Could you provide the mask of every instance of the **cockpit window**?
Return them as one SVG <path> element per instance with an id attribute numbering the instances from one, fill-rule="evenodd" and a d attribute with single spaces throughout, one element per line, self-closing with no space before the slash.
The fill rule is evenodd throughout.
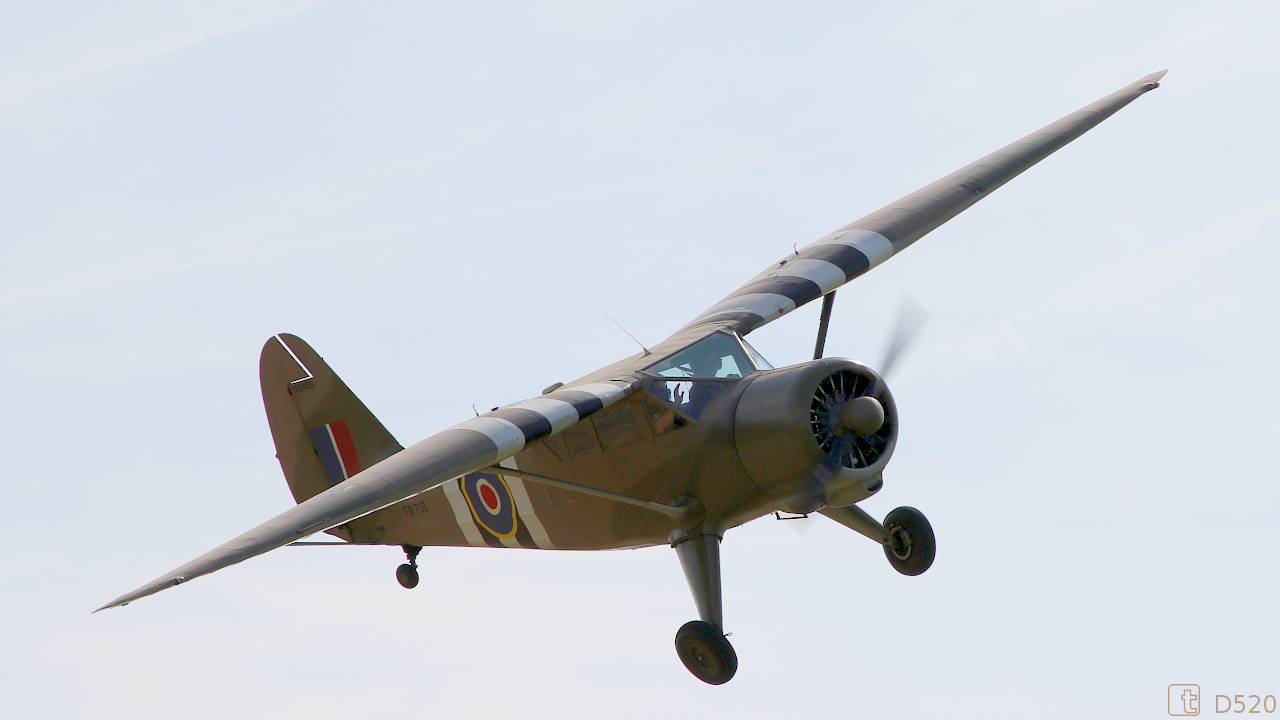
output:
<path id="1" fill-rule="evenodd" d="M 732 381 L 756 370 L 773 368 L 757 352 L 736 335 L 724 332 L 716 332 L 671 356 L 647 368 L 647 372 L 671 379 L 653 381 L 647 390 L 650 394 L 695 421 L 719 394 L 733 385 Z M 661 426 L 663 432 L 680 427 L 679 423 Z M 659 425 L 654 425 L 655 435 L 660 434 Z"/>
<path id="2" fill-rule="evenodd" d="M 740 337 L 739 339 L 749 356 L 756 370 L 771 370 L 775 368 L 749 343 L 745 339 Z"/>
<path id="3" fill-rule="evenodd" d="M 757 369 L 740 340 L 732 334 L 717 332 L 647 369 L 648 372 L 667 377 L 682 378 L 739 378 Z"/>

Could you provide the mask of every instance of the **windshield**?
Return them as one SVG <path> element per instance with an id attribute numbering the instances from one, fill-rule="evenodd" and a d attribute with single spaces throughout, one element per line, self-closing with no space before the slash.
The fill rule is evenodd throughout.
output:
<path id="1" fill-rule="evenodd" d="M 670 357 L 648 368 L 648 372 L 667 377 L 686 378 L 738 378 L 758 369 L 737 337 L 726 333 L 717 332 L 699 341 Z"/>

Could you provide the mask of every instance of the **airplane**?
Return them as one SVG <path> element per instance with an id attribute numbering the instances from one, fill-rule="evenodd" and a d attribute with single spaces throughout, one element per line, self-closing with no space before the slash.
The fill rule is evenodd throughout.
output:
<path id="1" fill-rule="evenodd" d="M 671 545 L 687 579 L 699 618 L 679 627 L 674 644 L 684 666 L 703 683 L 723 685 L 737 672 L 738 658 L 724 631 L 719 550 L 725 531 L 769 514 L 821 514 L 880 544 L 891 566 L 908 577 L 928 571 L 936 555 L 935 535 L 925 515 L 911 507 L 896 508 L 880 522 L 856 504 L 879 492 L 898 437 L 899 413 L 881 373 L 852 360 L 822 356 L 836 289 L 877 266 L 1157 86 L 1167 71 L 1156 72 L 785 256 L 658 344 L 570 383 L 554 383 L 538 397 L 495 408 L 404 448 L 309 345 L 288 333 L 271 337 L 261 351 L 260 376 L 266 412 L 281 466 L 297 506 L 96 610 L 118 607 L 285 545 L 400 545 L 406 556 L 395 577 L 407 589 L 418 585 L 418 553 L 430 546 L 595 550 Z M 823 301 L 813 361 L 775 369 L 746 341 L 747 334 L 820 297 Z M 323 531 L 338 541 L 303 541 Z"/>

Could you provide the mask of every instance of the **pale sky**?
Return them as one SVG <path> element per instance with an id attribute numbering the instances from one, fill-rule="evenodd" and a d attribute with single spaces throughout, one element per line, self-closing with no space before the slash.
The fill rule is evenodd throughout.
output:
<path id="1" fill-rule="evenodd" d="M 1169 683 L 1200 684 L 1207 716 L 1215 694 L 1280 695 L 1280 505 L 1276 362 L 1280 354 L 1280 187 L 1277 144 L 1280 5 L 1262 2 L 888 3 L 422 3 L 149 1 L 0 3 L 0 359 L 9 410 L 0 418 L 9 514 L 0 531 L 0 715 L 25 718 L 662 717 L 1164 718 Z M 1164 85 L 838 294 L 827 353 L 877 363 L 904 295 L 926 308 L 930 321 L 892 381 L 903 428 L 882 492 L 863 506 L 880 518 L 900 504 L 922 509 L 938 533 L 938 561 L 923 577 L 898 576 L 874 544 L 820 516 L 785 524 L 767 518 L 727 532 L 723 544 L 725 616 L 741 669 L 727 686 L 704 686 L 680 665 L 671 638 L 696 612 L 671 549 L 581 553 L 427 548 L 418 589 L 397 586 L 398 548 L 282 549 L 114 611 L 89 611 L 290 507 L 257 388 L 257 353 L 270 335 L 290 331 L 309 341 L 405 445 L 490 407 L 523 399 L 636 351 L 607 313 L 647 344 L 659 341 L 777 258 L 1147 74 L 1167 67 Z M 816 303 L 749 336 L 777 367 L 808 359 L 816 328 Z"/>

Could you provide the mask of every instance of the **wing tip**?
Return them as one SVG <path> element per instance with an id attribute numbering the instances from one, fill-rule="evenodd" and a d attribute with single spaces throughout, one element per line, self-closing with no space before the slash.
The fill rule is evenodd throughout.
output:
<path id="1" fill-rule="evenodd" d="M 104 610 L 127 605 L 133 601 L 156 593 L 168 588 L 181 584 L 187 580 L 186 576 L 180 575 L 176 576 L 170 576 L 152 583 L 139 589 L 121 596 L 90 613 L 95 614 Z"/>
<path id="2" fill-rule="evenodd" d="M 1168 73 L 1168 69 L 1163 69 L 1147 76 L 1141 79 L 1139 83 L 1145 86 L 1147 90 L 1151 90 L 1160 87 L 1160 80 Z"/>
<path id="3" fill-rule="evenodd" d="M 130 600 L 123 600 L 123 597 L 112 601 L 105 605 L 91 612 L 91 615 L 96 614 L 105 610 L 117 607 L 122 607 L 129 604 Z"/>

